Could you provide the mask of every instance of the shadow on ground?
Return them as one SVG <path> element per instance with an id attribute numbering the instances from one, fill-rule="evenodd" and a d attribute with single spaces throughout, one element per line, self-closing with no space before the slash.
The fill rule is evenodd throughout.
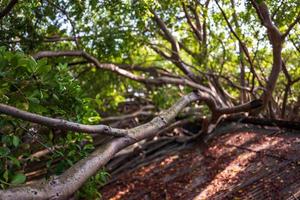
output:
<path id="1" fill-rule="evenodd" d="M 210 142 L 207 148 L 200 147 L 195 145 L 191 148 L 180 151 L 173 152 L 155 159 L 145 166 L 138 166 L 133 170 L 121 173 L 110 183 L 100 189 L 104 199 L 124 199 L 128 200 L 155 199 L 245 199 L 296 199 L 300 197 L 300 133 L 281 131 L 274 129 L 261 129 L 257 128 L 253 128 L 233 131 L 228 131 Z"/>

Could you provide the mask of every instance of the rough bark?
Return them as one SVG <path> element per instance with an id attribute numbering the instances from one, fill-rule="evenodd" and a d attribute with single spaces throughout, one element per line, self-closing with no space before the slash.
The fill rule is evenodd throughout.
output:
<path id="1" fill-rule="evenodd" d="M 262 108 L 266 107 L 266 106 L 272 98 L 272 94 L 275 88 L 278 77 L 281 70 L 282 63 L 282 59 L 281 55 L 283 39 L 282 41 L 282 35 L 278 29 L 273 23 L 270 15 L 269 10 L 265 2 L 262 2 L 259 4 L 255 1 L 252 0 L 252 3 L 262 23 L 266 28 L 269 39 L 272 46 L 273 58 L 273 62 L 271 72 L 269 76 L 263 93 L 261 97 L 263 101 L 264 106 Z M 260 112 L 261 108 L 257 111 Z"/>

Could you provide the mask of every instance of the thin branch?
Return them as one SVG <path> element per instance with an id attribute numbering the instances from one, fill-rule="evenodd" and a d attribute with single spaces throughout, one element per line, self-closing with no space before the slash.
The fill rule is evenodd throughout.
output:
<path id="1" fill-rule="evenodd" d="M 39 52 L 33 56 L 36 59 L 40 59 L 46 57 L 54 57 L 69 56 L 82 57 L 84 58 L 95 65 L 98 68 L 111 71 L 123 76 L 124 76 L 133 80 L 140 81 L 141 81 L 145 78 L 136 75 L 113 64 L 100 63 L 95 57 L 83 51 L 43 51 Z"/>
<path id="2" fill-rule="evenodd" d="M 36 114 L 35 114 L 18 109 L 14 107 L 3 104 L 0 104 L 0 113 L 24 120 L 27 121 L 51 127 L 58 129 L 67 130 L 77 132 L 93 133 L 110 135 L 115 136 L 126 136 L 127 132 L 124 130 L 112 128 L 108 126 L 104 125 L 86 125 L 73 122 L 61 119 L 57 119 L 43 116 Z"/>
<path id="3" fill-rule="evenodd" d="M 147 111 L 145 110 L 154 109 L 154 106 L 152 105 L 147 105 L 149 106 L 145 106 L 136 111 L 132 113 L 118 116 L 114 116 L 101 119 L 101 122 L 104 123 L 109 123 L 115 121 L 121 121 L 137 117 L 142 116 L 152 116 L 154 115 L 153 112 Z"/>
<path id="4" fill-rule="evenodd" d="M 290 32 L 293 28 L 300 20 L 300 12 L 299 12 L 297 17 L 296 18 L 289 26 L 285 32 L 283 33 L 281 37 L 282 37 L 282 41 L 283 40 L 288 36 Z"/>
<path id="5" fill-rule="evenodd" d="M 77 39 L 76 30 L 76 25 L 75 23 L 71 18 L 66 10 L 62 8 L 58 5 L 57 5 L 51 0 L 47 0 L 47 2 L 56 8 L 65 15 L 70 24 L 72 28 L 72 32 L 74 40 L 73 40 L 75 43 L 77 47 L 78 48 L 79 48 L 79 44 Z"/>
<path id="6" fill-rule="evenodd" d="M 187 12 L 187 8 L 185 4 L 186 3 L 182 3 L 182 7 L 185 14 L 185 16 L 189 25 L 192 29 L 197 39 L 200 43 L 201 45 L 202 41 L 202 37 L 201 33 L 198 29 L 193 23 L 190 16 L 189 15 L 188 10 Z M 196 24 L 200 24 L 199 22 L 199 18 L 198 20 L 198 23 Z M 196 18 L 199 16 L 195 16 Z M 196 12 L 195 13 L 196 15 Z M 199 28 L 199 25 L 198 26 Z"/>
<path id="7" fill-rule="evenodd" d="M 46 38 L 42 41 L 45 42 L 55 42 L 70 41 L 75 41 L 79 39 L 81 37 L 44 37 Z"/>
<path id="8" fill-rule="evenodd" d="M 179 50 L 180 50 L 178 42 L 176 40 L 168 29 L 165 23 L 159 17 L 154 10 L 150 9 L 150 10 L 154 16 L 153 18 L 161 30 L 162 30 L 164 38 L 169 42 L 170 42 L 172 47 L 171 56 L 169 59 L 171 61 L 180 69 L 192 80 L 196 82 L 197 82 L 197 78 L 195 74 L 182 62 L 180 57 L 179 54 Z M 154 50 L 167 59 L 168 59 L 168 56 L 167 56 L 157 49 L 154 49 Z"/>
<path id="9" fill-rule="evenodd" d="M 221 7 L 218 2 L 218 0 L 215 0 L 215 1 L 223 16 L 225 20 L 228 27 L 229 27 L 230 31 L 238 41 L 242 49 L 246 56 L 247 60 L 250 65 L 250 69 L 254 76 L 255 78 L 256 76 L 257 80 L 261 86 L 263 85 L 260 79 L 260 78 L 256 72 L 254 66 L 253 62 L 249 53 L 248 49 L 244 43 L 242 41 L 238 35 L 234 30 L 229 21 L 224 11 Z M 254 88 L 254 83 L 253 86 Z"/>
<path id="10" fill-rule="evenodd" d="M 158 85 L 165 84 L 184 85 L 206 92 L 213 96 L 216 96 L 209 89 L 204 86 L 203 86 L 185 78 L 176 78 L 168 77 L 164 76 L 151 79 L 136 75 L 114 64 L 108 63 L 100 63 L 96 58 L 89 54 L 83 51 L 43 51 L 39 52 L 33 56 L 36 59 L 40 59 L 46 57 L 54 57 L 69 56 L 82 57 L 94 64 L 97 68 L 106 70 L 111 71 L 132 80 L 140 82 L 144 84 L 151 84 Z"/>

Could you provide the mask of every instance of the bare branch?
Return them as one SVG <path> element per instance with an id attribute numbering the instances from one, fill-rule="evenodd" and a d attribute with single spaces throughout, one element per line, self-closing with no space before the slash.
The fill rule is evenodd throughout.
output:
<path id="1" fill-rule="evenodd" d="M 111 71 L 120 75 L 139 82 L 146 84 L 151 84 L 158 85 L 165 84 L 184 85 L 206 92 L 212 95 L 212 96 L 216 96 L 209 89 L 204 86 L 201 85 L 189 80 L 185 78 L 176 78 L 168 77 L 164 76 L 151 79 L 136 75 L 114 64 L 108 63 L 100 63 L 97 59 L 91 55 L 83 51 L 42 51 L 32 56 L 36 59 L 40 59 L 46 57 L 50 57 L 71 56 L 79 56 L 84 58 L 95 65 L 97 68 L 106 70 Z"/>
<path id="2" fill-rule="evenodd" d="M 27 121 L 51 127 L 58 129 L 67 130 L 77 132 L 93 133 L 110 135 L 115 136 L 126 136 L 127 132 L 124 130 L 112 128 L 108 126 L 104 125 L 86 125 L 68 121 L 61 119 L 57 119 L 43 116 L 35 114 L 18 109 L 14 107 L 3 104 L 0 104 L 0 113 L 1 113 L 17 118 Z"/>
<path id="3" fill-rule="evenodd" d="M 100 63 L 96 58 L 89 54 L 83 51 L 43 51 L 39 52 L 33 56 L 36 59 L 40 59 L 46 57 L 54 57 L 69 56 L 73 56 L 82 57 L 84 58 L 95 65 L 98 68 L 111 71 L 123 76 L 124 76 L 133 80 L 139 81 L 143 81 L 144 78 L 136 75 L 113 64 Z"/>
<path id="4" fill-rule="evenodd" d="M 190 78 L 194 81 L 197 82 L 197 78 L 193 72 L 182 62 L 180 57 L 179 54 L 179 49 L 180 51 L 179 45 L 175 38 L 173 36 L 168 29 L 165 23 L 159 17 L 155 12 L 154 10 L 150 9 L 150 10 L 154 16 L 154 19 L 155 21 L 162 31 L 164 36 L 166 40 L 170 42 L 172 47 L 171 57 L 169 57 L 170 62 L 171 61 L 180 69 Z M 167 56 L 157 49 L 154 49 L 154 50 L 167 59 L 168 59 L 168 56 Z"/>
<path id="5" fill-rule="evenodd" d="M 121 121 L 141 116 L 152 116 L 154 115 L 153 112 L 147 111 L 145 110 L 154 109 L 154 106 L 152 105 L 147 105 L 149 106 L 145 106 L 134 112 L 129 114 L 126 114 L 118 116 L 114 116 L 101 119 L 101 122 L 104 123 L 109 123 L 115 121 Z"/>
<path id="6" fill-rule="evenodd" d="M 230 31 L 238 41 L 241 48 L 245 54 L 248 62 L 250 65 L 250 69 L 254 76 L 255 78 L 256 76 L 257 80 L 261 86 L 263 85 L 258 75 L 255 70 L 253 62 L 249 53 L 248 49 L 244 43 L 242 41 L 238 35 L 234 30 L 229 21 L 225 13 L 221 7 L 218 2 L 218 0 L 215 0 L 215 1 L 223 16 L 225 20 L 228 27 L 229 27 Z"/>
<path id="7" fill-rule="evenodd" d="M 45 42 L 55 42 L 70 41 L 75 41 L 79 39 L 81 37 L 61 37 L 57 36 L 55 37 L 44 37 L 46 38 L 42 41 Z"/>

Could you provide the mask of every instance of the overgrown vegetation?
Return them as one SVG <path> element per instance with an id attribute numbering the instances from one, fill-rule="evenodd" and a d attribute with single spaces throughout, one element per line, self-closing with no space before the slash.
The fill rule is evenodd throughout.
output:
<path id="1" fill-rule="evenodd" d="M 33 0 L 27 1 L 3 0 L 0 5 L 0 145 L 0 197 L 8 198 L 10 189 L 17 185 L 43 178 L 47 180 L 45 190 L 27 187 L 24 191 L 14 190 L 17 196 L 31 199 L 31 190 L 38 191 L 34 194 L 45 200 L 57 194 L 57 198 L 65 198 L 71 195 L 81 187 L 81 191 L 76 194 L 80 198 L 100 198 L 98 188 L 105 183 L 109 176 L 103 166 L 119 151 L 129 145 L 153 136 L 170 125 L 173 129 L 174 118 L 183 109 L 183 113 L 174 121 L 179 123 L 185 120 L 203 121 L 201 134 L 209 134 L 224 114 L 248 113 L 248 115 L 274 119 L 299 120 L 300 98 L 299 94 L 300 84 L 300 39 L 300 5 L 298 0 L 280 1 L 257 1 L 253 0 L 237 1 L 214 1 L 210 0 L 124 1 Z M 58 186 L 51 185 L 52 175 L 57 175 Z M 83 124 L 93 125 L 104 124 L 109 127 L 83 126 Z M 148 122 L 156 116 L 153 121 L 143 126 L 137 126 Z M 62 185 L 68 185 L 68 190 L 62 190 Z M 50 121 L 53 119 L 63 119 L 68 121 Z M 69 125 L 69 121 L 79 123 Z M 195 105 L 187 105 L 196 101 Z M 30 117 L 30 113 L 38 114 Z"/>

